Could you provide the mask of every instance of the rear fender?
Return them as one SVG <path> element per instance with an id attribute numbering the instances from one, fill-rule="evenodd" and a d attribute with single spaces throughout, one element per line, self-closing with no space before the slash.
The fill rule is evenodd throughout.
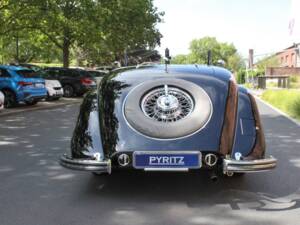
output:
<path id="1" fill-rule="evenodd" d="M 263 158 L 265 151 L 265 141 L 258 111 L 254 97 L 249 93 L 246 88 L 239 87 L 238 110 L 236 131 L 235 140 L 231 157 L 236 159 L 240 155 L 245 158 L 258 159 Z"/>
<path id="2" fill-rule="evenodd" d="M 82 158 L 92 159 L 103 160 L 104 158 L 102 143 L 100 132 L 99 123 L 98 103 L 97 98 L 97 92 L 89 92 L 85 96 L 80 108 L 80 112 L 77 121 L 76 125 L 71 142 L 71 158 L 84 159 Z"/>

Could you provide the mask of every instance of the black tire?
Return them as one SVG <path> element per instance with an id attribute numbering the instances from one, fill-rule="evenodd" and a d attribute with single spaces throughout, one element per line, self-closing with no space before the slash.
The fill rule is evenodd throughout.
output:
<path id="1" fill-rule="evenodd" d="M 48 101 L 52 101 L 53 100 L 52 96 L 51 98 L 48 92 L 47 91 L 47 96 L 45 100 Z"/>
<path id="2" fill-rule="evenodd" d="M 129 92 L 125 100 L 124 113 L 128 122 L 134 130 L 147 136 L 160 139 L 171 139 L 184 137 L 196 132 L 203 128 L 208 122 L 212 113 L 212 104 L 210 99 L 206 92 L 200 87 L 194 83 L 180 79 L 161 79 L 153 81 L 148 81 L 139 85 Z M 186 117 L 173 123 L 164 123 L 151 119 L 144 114 L 140 106 L 141 100 L 147 93 L 157 87 L 165 85 L 163 84 L 167 84 L 181 89 L 190 94 L 194 102 L 194 110 Z"/>
<path id="3" fill-rule="evenodd" d="M 104 177 L 110 174 L 107 173 L 95 172 L 92 172 L 93 175 L 99 177 Z"/>
<path id="4" fill-rule="evenodd" d="M 73 97 L 74 95 L 74 90 L 73 86 L 72 86 L 68 84 L 67 84 L 63 86 L 64 96 L 65 97 Z"/>
<path id="5" fill-rule="evenodd" d="M 38 103 L 38 100 L 31 100 L 29 101 L 25 101 L 25 104 L 30 106 L 35 105 Z"/>
<path id="6" fill-rule="evenodd" d="M 9 90 L 4 90 L 2 91 L 5 97 L 4 102 L 4 107 L 7 108 L 11 108 L 15 106 L 16 106 L 17 102 L 16 100 L 16 96 L 15 93 Z"/>
<path id="7" fill-rule="evenodd" d="M 230 179 L 231 178 L 235 179 L 233 178 L 240 178 L 244 177 L 246 173 L 234 173 L 230 176 L 226 174 L 223 174 L 224 177 Z"/>

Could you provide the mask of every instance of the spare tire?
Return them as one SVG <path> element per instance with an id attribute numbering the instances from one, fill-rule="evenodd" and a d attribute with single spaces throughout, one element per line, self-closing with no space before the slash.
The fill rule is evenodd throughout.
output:
<path id="1" fill-rule="evenodd" d="M 212 104 L 209 96 L 202 88 L 194 83 L 180 79 L 160 79 L 152 81 L 147 81 L 137 86 L 130 91 L 126 97 L 124 104 L 123 111 L 125 118 L 132 129 L 139 133 L 152 138 L 161 139 L 172 139 L 185 137 L 199 131 L 204 128 L 211 118 L 212 110 Z"/>

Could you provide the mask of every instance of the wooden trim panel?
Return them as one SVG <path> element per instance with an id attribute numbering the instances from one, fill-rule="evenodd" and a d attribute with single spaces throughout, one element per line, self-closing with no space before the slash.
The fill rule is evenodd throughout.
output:
<path id="1" fill-rule="evenodd" d="M 228 93 L 226 104 L 224 119 L 221 137 L 220 144 L 220 153 L 224 155 L 227 155 L 231 153 L 233 146 L 234 142 L 236 125 L 236 121 L 238 106 L 238 87 L 234 81 L 230 80 L 229 84 Z"/>
<path id="2" fill-rule="evenodd" d="M 254 97 L 250 94 L 248 94 L 250 99 L 252 108 L 253 114 L 255 120 L 256 132 L 256 139 L 255 144 L 253 148 L 251 153 L 245 158 L 249 159 L 259 159 L 264 157 L 265 153 L 266 146 L 265 142 L 265 138 L 261 121 L 259 114 L 258 108 Z"/>

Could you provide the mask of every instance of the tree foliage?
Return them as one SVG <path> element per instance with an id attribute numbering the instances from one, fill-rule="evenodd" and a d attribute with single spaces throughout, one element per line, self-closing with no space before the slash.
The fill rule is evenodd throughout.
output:
<path id="1" fill-rule="evenodd" d="M 256 64 L 257 69 L 264 71 L 268 67 L 278 67 L 280 64 L 279 59 L 275 56 L 268 56 L 270 57 L 266 57 L 258 61 Z"/>
<path id="2" fill-rule="evenodd" d="M 153 48 L 160 43 L 161 34 L 154 26 L 161 21 L 162 13 L 157 11 L 153 4 L 152 0 L 42 0 L 1 0 L 0 9 L 0 21 L 3 25 L 0 29 L 0 39 L 8 39 L 11 37 L 16 37 L 27 40 L 26 46 L 31 48 L 39 44 L 40 48 L 47 53 L 50 46 L 61 52 L 61 58 L 65 67 L 69 67 L 70 55 L 74 55 L 78 61 L 85 61 L 93 63 L 97 63 L 111 61 L 120 59 L 126 50 L 141 48 Z M 22 37 L 18 35 L 27 33 L 29 35 Z M 39 54 L 34 54 L 32 58 L 37 59 L 36 55 L 43 56 Z M 41 41 L 35 43 L 35 39 Z"/>
<path id="3" fill-rule="evenodd" d="M 234 45 L 222 42 L 218 42 L 215 37 L 204 37 L 204 38 L 192 40 L 189 47 L 190 53 L 187 55 L 181 55 L 175 56 L 172 62 L 182 64 L 188 63 L 193 64 L 203 64 L 207 63 L 208 51 L 211 51 L 212 60 L 212 64 L 216 65 L 220 59 L 225 62 L 225 66 L 229 69 L 237 72 L 240 68 L 244 67 L 244 63 L 242 58 L 237 51 Z"/>
<path id="4" fill-rule="evenodd" d="M 188 56 L 183 54 L 179 54 L 172 58 L 172 63 L 175 64 L 187 64 L 189 63 Z"/>

